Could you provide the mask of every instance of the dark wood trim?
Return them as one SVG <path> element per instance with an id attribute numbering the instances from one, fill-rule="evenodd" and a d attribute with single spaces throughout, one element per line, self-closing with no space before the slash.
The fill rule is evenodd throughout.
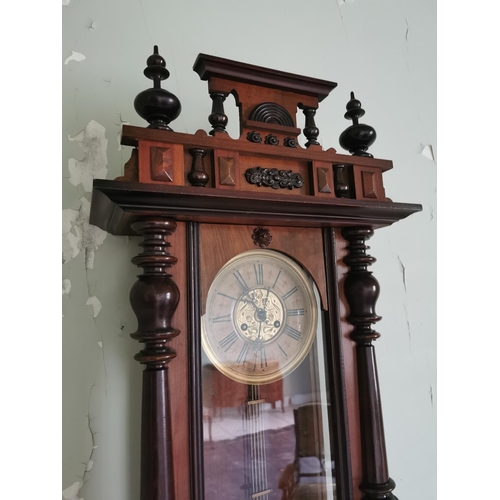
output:
<path id="1" fill-rule="evenodd" d="M 349 431 L 347 417 L 347 404 L 345 388 L 339 304 L 339 296 L 335 244 L 335 230 L 331 228 L 323 228 L 323 235 L 324 257 L 326 277 L 328 304 L 328 311 L 324 311 L 325 339 L 327 358 L 327 374 L 330 391 L 330 396 L 329 400 L 332 410 L 329 414 L 334 418 L 330 428 L 335 430 L 332 441 L 335 459 L 337 494 L 339 499 L 348 500 L 353 499 L 352 475 L 350 458 Z"/>
<path id="2" fill-rule="evenodd" d="M 199 224 L 191 221 L 187 226 L 187 280 L 190 285 L 188 289 L 188 321 L 189 335 L 188 340 L 189 362 L 189 390 L 190 450 L 190 470 L 191 500 L 204 500 L 204 465 L 203 442 L 203 414 L 202 391 L 201 328 L 201 306 Z"/>
<path id="3" fill-rule="evenodd" d="M 365 500 L 398 500 L 392 493 L 396 483 L 389 477 L 380 393 L 374 346 L 371 343 L 381 335 L 372 329 L 372 324 L 381 320 L 374 310 L 380 291 L 379 283 L 367 267 L 377 260 L 365 252 L 368 248 L 365 243 L 373 234 L 373 228 L 345 228 L 341 234 L 349 241 L 348 254 L 343 260 L 350 267 L 344 285 L 345 294 L 349 307 L 349 315 L 346 319 L 355 327 L 349 337 L 356 342 L 356 350 L 360 419 L 360 429 L 362 448 L 362 481 L 358 488 L 364 493 Z"/>
<path id="4" fill-rule="evenodd" d="M 144 270 L 132 288 L 130 294 L 130 302 L 138 322 L 137 331 L 130 336 L 144 344 L 144 348 L 135 356 L 136 360 L 145 365 L 143 382 L 141 433 L 141 500 L 175 500 L 169 380 L 167 365 L 177 354 L 167 343 L 181 332 L 170 324 L 180 298 L 179 290 L 169 271 L 178 259 L 170 254 L 170 243 L 166 240 L 175 230 L 177 225 L 175 221 L 163 219 L 144 219 L 134 223 L 132 229 L 145 238 L 141 245 L 144 250 L 131 261 Z"/>
<path id="5" fill-rule="evenodd" d="M 202 80 L 207 80 L 213 77 L 217 77 L 225 79 L 233 79 L 239 82 L 262 85 L 268 87 L 290 92 L 296 92 L 314 96 L 320 101 L 327 97 L 331 91 L 337 86 L 337 83 L 333 82 L 270 69 L 262 67 L 209 55 L 203 54 L 199 54 L 193 66 L 193 70 L 199 75 Z"/>
<path id="6" fill-rule="evenodd" d="M 330 199 L 271 193 L 233 191 L 211 188 L 199 188 L 188 186 L 169 186 L 102 180 L 94 180 L 90 223 L 114 235 L 134 235 L 131 225 L 138 217 L 151 216 L 170 217 L 180 221 L 186 221 L 262 225 L 286 225 L 300 227 L 322 227 L 368 225 L 375 227 L 382 227 L 390 225 L 422 209 L 421 205 L 373 201 L 364 201 L 348 199 Z"/>

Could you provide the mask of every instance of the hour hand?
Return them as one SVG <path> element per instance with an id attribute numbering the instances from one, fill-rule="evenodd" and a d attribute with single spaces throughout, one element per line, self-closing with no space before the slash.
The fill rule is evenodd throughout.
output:
<path id="1" fill-rule="evenodd" d="M 243 298 L 246 302 L 251 303 L 255 309 L 258 309 L 258 307 L 256 303 L 255 299 L 250 296 L 249 292 L 247 292 L 247 293 Z"/>

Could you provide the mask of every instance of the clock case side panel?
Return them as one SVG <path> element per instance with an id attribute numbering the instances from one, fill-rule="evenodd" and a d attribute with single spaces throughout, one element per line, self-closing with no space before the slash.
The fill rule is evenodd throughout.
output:
<path id="1" fill-rule="evenodd" d="M 204 500 L 203 435 L 203 412 L 202 389 L 201 323 L 200 319 L 202 315 L 200 281 L 200 260 L 199 223 L 190 221 L 187 225 L 187 278 L 189 284 L 187 298 L 188 310 L 189 374 L 188 391 L 189 407 L 189 451 L 191 500 Z"/>
<path id="2" fill-rule="evenodd" d="M 360 423 L 358 393 L 358 383 L 355 344 L 350 337 L 353 327 L 347 320 L 349 310 L 344 290 L 344 281 L 349 269 L 342 259 L 348 254 L 347 247 L 347 241 L 343 238 L 340 228 L 329 228 L 324 230 L 325 234 L 325 244 L 330 241 L 332 250 L 331 261 L 335 263 L 330 269 L 332 286 L 334 286 L 337 298 L 335 314 L 338 331 L 335 340 L 339 343 L 338 348 L 342 354 L 342 364 L 341 368 L 343 376 L 342 381 L 344 385 L 343 391 L 344 399 L 344 423 L 348 429 L 348 445 L 350 460 L 350 476 L 353 487 L 352 500 L 361 500 L 362 494 L 358 487 L 362 480 L 362 453 L 360 433 Z"/>
<path id="3" fill-rule="evenodd" d="M 187 423 L 187 417 L 189 410 L 187 398 L 189 374 L 188 361 L 189 351 L 188 308 L 187 304 L 184 298 L 188 296 L 190 288 L 185 268 L 181 265 L 182 257 L 172 268 L 173 277 L 179 288 L 181 295 L 178 306 L 173 318 L 177 327 L 181 330 L 180 334 L 169 343 L 177 351 L 177 356 L 170 365 L 170 387 L 172 415 L 174 463 L 174 479 L 176 499 L 185 498 L 190 498 L 190 486 L 186 476 L 189 465 L 188 457 L 182 454 L 178 454 L 176 450 L 183 449 L 189 444 L 189 429 Z M 186 255 L 186 232 L 188 224 L 181 222 L 177 222 L 177 229 L 172 238 L 172 253 L 177 256 Z"/>
<path id="4" fill-rule="evenodd" d="M 313 277 L 320 293 L 322 305 L 322 316 L 325 332 L 327 378 L 332 398 L 330 415 L 332 427 L 331 446 L 335 453 L 338 500 L 353 500 L 353 488 L 351 472 L 350 442 L 347 419 L 348 406 L 345 387 L 340 320 L 338 278 L 336 268 L 335 232 L 331 227 L 325 229 L 272 227 L 273 242 L 267 248 L 283 252 L 302 262 Z M 193 223 L 187 223 L 187 264 L 188 284 L 189 379 L 190 479 L 192 500 L 204 500 L 203 433 L 201 355 L 201 331 L 200 318 L 205 312 L 205 302 L 210 285 L 218 271 L 228 260 L 242 252 L 256 248 L 251 237 L 254 226 L 241 226 Z M 291 246 L 291 241 L 299 237 L 300 245 Z"/>

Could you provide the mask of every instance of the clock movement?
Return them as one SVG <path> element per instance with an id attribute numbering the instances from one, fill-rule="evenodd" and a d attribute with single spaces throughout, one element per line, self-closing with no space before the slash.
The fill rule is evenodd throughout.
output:
<path id="1" fill-rule="evenodd" d="M 142 249 L 132 262 L 144 270 L 130 291 L 130 301 L 139 325 L 132 337 L 144 345 L 134 359 L 144 365 L 141 432 L 141 500 L 302 500 L 393 499 L 395 484 L 388 472 L 380 394 L 373 341 L 381 335 L 371 327 L 381 318 L 374 312 L 380 286 L 368 267 L 376 260 L 368 254 L 366 242 L 377 228 L 388 226 L 422 209 L 420 205 L 393 202 L 384 195 L 383 173 L 392 168 L 392 161 L 374 158 L 368 150 L 377 137 L 374 128 L 358 121 L 366 113 L 352 92 L 344 116 L 353 123 L 340 134 L 340 144 L 350 155 L 321 148 L 315 117 L 319 104 L 336 87 L 335 83 L 200 54 L 192 69 L 207 83 L 212 106 L 208 119 L 212 129 L 189 134 L 172 131 L 171 124 L 182 112 L 179 99 L 160 85 L 170 75 L 156 46 L 143 73 L 153 81 L 153 87 L 140 93 L 133 102 L 139 115 L 150 124 L 147 128 L 123 126 L 122 144 L 133 148 L 121 178 L 94 181 L 90 222 L 113 234 L 142 237 Z M 239 109 L 240 137 L 234 140 L 226 132 L 228 121 L 223 104 L 231 93 Z M 296 127 L 297 108 L 305 115 L 304 129 Z M 304 148 L 298 143 L 301 132 L 305 138 Z"/>

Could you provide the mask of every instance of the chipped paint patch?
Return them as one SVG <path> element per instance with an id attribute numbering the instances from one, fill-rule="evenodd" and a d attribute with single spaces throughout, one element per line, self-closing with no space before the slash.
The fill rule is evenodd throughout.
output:
<path id="1" fill-rule="evenodd" d="M 102 349 L 103 347 L 103 343 L 102 342 L 98 342 L 98 344 Z M 92 448 L 94 449 L 98 447 L 96 446 L 94 447 Z"/>
<path id="2" fill-rule="evenodd" d="M 94 462 L 93 460 L 89 460 L 87 463 L 85 471 L 87 472 L 91 470 L 93 466 Z"/>
<path id="3" fill-rule="evenodd" d="M 62 236 L 63 242 L 62 247 L 62 260 L 63 264 L 74 258 L 79 254 L 81 250 L 85 250 L 85 266 L 87 270 L 93 268 L 95 252 L 107 237 L 107 233 L 96 226 L 89 224 L 90 202 L 84 197 L 80 198 L 81 205 L 79 210 L 67 209 L 63 210 L 62 229 Z"/>
<path id="4" fill-rule="evenodd" d="M 432 161 L 435 161 L 435 159 L 432 145 L 424 145 L 420 144 L 420 146 L 418 150 L 417 151 L 418 154 L 420 154 L 428 159 Z"/>
<path id="5" fill-rule="evenodd" d="M 69 5 L 69 4 L 71 0 L 62 0 L 62 5 L 65 6 Z"/>
<path id="6" fill-rule="evenodd" d="M 65 66 L 66 65 L 71 61 L 80 62 L 86 59 L 86 56 L 78 52 L 72 51 L 72 53 L 64 62 Z"/>
<path id="7" fill-rule="evenodd" d="M 83 153 L 83 159 L 80 161 L 74 158 L 69 159 L 68 164 L 68 169 L 70 174 L 69 181 L 75 186 L 82 184 L 86 193 L 92 191 L 92 183 L 94 179 L 101 179 L 106 177 L 108 171 L 107 167 L 107 153 L 106 155 L 108 141 L 105 137 L 105 128 L 94 120 L 91 120 L 82 131 L 72 138 L 68 136 L 69 141 L 77 141 Z"/>
<path id="8" fill-rule="evenodd" d="M 87 300 L 86 305 L 92 307 L 92 313 L 94 318 L 98 315 L 102 308 L 102 305 L 100 301 L 96 296 L 92 296 Z"/>
<path id="9" fill-rule="evenodd" d="M 64 279 L 62 282 L 62 294 L 69 294 L 71 289 L 71 283 L 69 279 Z"/>
<path id="10" fill-rule="evenodd" d="M 79 497 L 79 491 L 83 485 L 83 484 L 79 482 L 74 482 L 71 486 L 62 491 L 62 496 L 64 500 L 82 500 L 84 499 Z"/>
<path id="11" fill-rule="evenodd" d="M 399 262 L 402 274 L 402 276 L 405 292 L 407 292 L 406 281 L 406 271 L 405 267 L 402 262 L 401 257 L 400 259 L 399 254 L 397 257 Z"/>

